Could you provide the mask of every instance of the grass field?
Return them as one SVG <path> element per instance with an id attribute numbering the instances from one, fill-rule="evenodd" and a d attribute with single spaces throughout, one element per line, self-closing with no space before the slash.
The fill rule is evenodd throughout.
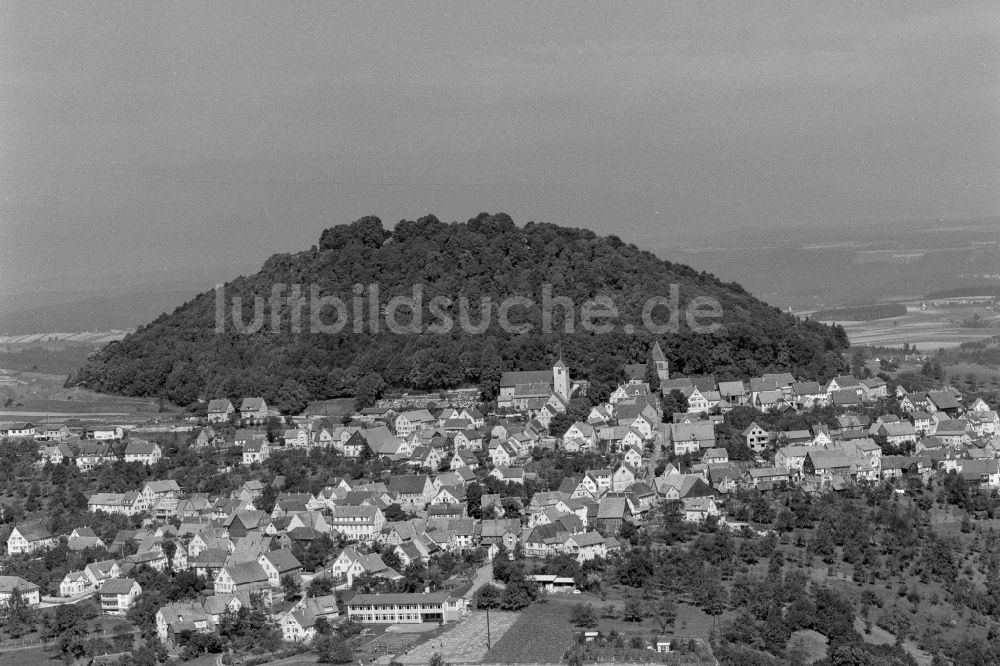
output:
<path id="1" fill-rule="evenodd" d="M 22 372 L 0 369 L 0 405 L 5 405 L 0 411 L 0 419 L 15 419 L 19 415 L 37 419 L 41 415 L 48 415 L 54 418 L 88 414 L 142 415 L 146 417 L 160 412 L 156 398 L 130 398 L 106 395 L 83 389 L 63 387 L 67 376 L 27 372 Z"/>
<path id="2" fill-rule="evenodd" d="M 22 650 L 4 651 L 0 653 L 0 666 L 20 666 L 53 663 L 59 663 L 51 660 L 52 653 L 46 652 L 42 646 Z"/>

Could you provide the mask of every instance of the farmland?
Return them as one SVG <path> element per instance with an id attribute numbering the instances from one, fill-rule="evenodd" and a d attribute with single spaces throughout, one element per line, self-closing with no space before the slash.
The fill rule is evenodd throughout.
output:
<path id="1" fill-rule="evenodd" d="M 934 305 L 921 310 L 922 302 L 908 302 L 906 315 L 865 321 L 838 321 L 847 333 L 852 345 L 866 345 L 900 347 L 907 343 L 913 348 L 925 351 L 956 347 L 963 343 L 986 339 L 1000 332 L 1000 316 L 986 304 Z M 974 320 L 977 314 L 979 318 L 975 327 L 966 325 Z"/>
<path id="2" fill-rule="evenodd" d="M 569 621 L 571 605 L 553 600 L 548 603 L 535 604 L 527 608 L 513 625 L 495 645 L 488 655 L 487 661 L 507 663 L 523 663 L 527 662 L 542 663 L 559 663 L 573 642 L 573 633 L 578 630 L 572 626 Z"/>

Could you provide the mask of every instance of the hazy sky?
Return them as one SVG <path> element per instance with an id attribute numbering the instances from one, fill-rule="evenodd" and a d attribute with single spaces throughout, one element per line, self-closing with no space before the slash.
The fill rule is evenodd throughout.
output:
<path id="1" fill-rule="evenodd" d="M 389 224 L 431 212 L 446 221 L 466 219 L 481 211 L 508 211 L 519 223 L 534 220 L 589 227 L 629 239 L 668 238 L 677 230 L 782 225 L 829 225 L 1000 213 L 1000 4 L 939 2 L 787 2 L 523 3 L 141 2 L 24 2 L 0 2 L 0 291 L 55 285 L 96 286 L 148 273 L 261 263 L 269 253 L 309 247 L 324 227 L 374 213 Z"/>

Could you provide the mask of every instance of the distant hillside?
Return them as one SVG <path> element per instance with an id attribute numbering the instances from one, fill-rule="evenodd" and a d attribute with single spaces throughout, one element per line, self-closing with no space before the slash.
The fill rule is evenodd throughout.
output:
<path id="1" fill-rule="evenodd" d="M 1000 298 L 1000 286 L 980 285 L 982 286 L 972 286 L 960 287 L 927 293 L 924 297 L 927 300 L 934 300 L 954 298 L 964 298 L 989 297 Z"/>
<path id="2" fill-rule="evenodd" d="M 819 321 L 870 321 L 878 319 L 903 316 L 907 313 L 906 306 L 898 303 L 859 305 L 833 309 L 821 310 L 814 313 L 811 317 Z"/>
<path id="3" fill-rule="evenodd" d="M 430 389 L 478 383 L 487 397 L 495 395 L 501 370 L 546 368 L 562 354 L 573 376 L 590 378 L 594 397 L 604 396 L 621 376 L 624 363 L 644 362 L 653 337 L 641 325 L 641 308 L 650 296 L 669 297 L 672 283 L 679 285 L 682 310 L 697 295 L 715 298 L 723 308 L 722 329 L 710 335 L 692 333 L 683 323 L 678 334 L 658 337 L 675 374 L 714 372 L 720 378 L 786 369 L 812 376 L 828 376 L 843 369 L 839 352 L 849 345 L 842 329 L 795 318 L 761 302 L 735 283 L 724 284 L 712 275 L 666 261 L 613 237 L 599 237 L 591 231 L 531 223 L 519 229 L 507 215 L 481 215 L 465 223 L 444 224 L 432 216 L 401 222 L 389 233 L 375 217 L 324 230 L 318 245 L 299 253 L 272 256 L 258 273 L 228 282 L 225 293 L 252 304 L 255 295 L 266 299 L 275 283 L 313 285 L 323 294 L 334 294 L 350 304 L 353 285 L 378 283 L 383 306 L 394 295 L 410 295 L 413 284 L 424 284 L 424 311 L 433 296 L 468 297 L 473 305 L 472 323 L 478 323 L 478 299 L 489 296 L 495 304 L 514 294 L 535 300 L 534 309 L 514 309 L 511 320 L 534 323 L 535 331 L 522 335 L 502 331 L 495 318 L 482 335 L 463 332 L 458 325 L 447 334 L 400 335 L 386 332 L 354 334 L 349 326 L 337 334 L 291 333 L 289 306 L 279 307 L 281 329 L 241 335 L 229 327 L 224 334 L 215 333 L 215 293 L 207 292 L 95 354 L 68 383 L 124 395 L 164 395 L 177 404 L 187 404 L 200 397 L 260 395 L 285 409 L 297 409 L 308 400 L 359 394 L 368 400 L 385 388 Z M 563 333 L 558 307 L 552 334 L 540 332 L 542 285 L 551 283 L 553 295 L 571 298 L 577 306 L 597 295 L 609 295 L 619 307 L 618 328 L 614 334 Z M 621 333 L 625 323 L 637 327 L 634 336 Z M 265 321 L 270 321 L 271 309 L 265 306 Z M 252 319 L 247 305 L 243 319 Z"/>

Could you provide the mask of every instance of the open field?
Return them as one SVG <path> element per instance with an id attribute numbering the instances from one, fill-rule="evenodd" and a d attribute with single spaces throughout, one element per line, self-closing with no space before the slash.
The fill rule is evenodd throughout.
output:
<path id="1" fill-rule="evenodd" d="M 958 314 L 950 311 L 922 312 L 918 310 L 904 316 L 865 322 L 840 322 L 853 345 L 900 346 L 908 342 L 911 347 L 924 351 L 956 347 L 963 343 L 985 339 L 1000 333 L 999 328 L 964 328 L 950 321 Z"/>
<path id="2" fill-rule="evenodd" d="M 919 350 L 926 351 L 956 347 L 965 342 L 986 339 L 1000 333 L 1000 315 L 988 304 L 967 304 L 951 307 L 926 307 L 923 301 L 911 301 L 904 303 L 908 311 L 905 315 L 866 321 L 835 321 L 845 329 L 852 344 L 859 345 L 901 346 L 906 343 Z M 982 327 L 963 326 L 963 323 L 978 317 Z M 804 311 L 798 314 L 807 315 L 812 313 Z"/>
<path id="3" fill-rule="evenodd" d="M 161 414 L 159 404 L 155 398 L 134 398 L 106 395 L 84 389 L 63 387 L 67 376 L 0 369 L 0 420 L 67 418 L 91 416 L 141 416 L 145 418 Z M 172 409 L 170 405 L 164 405 L 166 410 Z M 165 417 L 171 412 L 164 412 Z"/>
<path id="4" fill-rule="evenodd" d="M 486 661 L 506 663 L 556 663 L 561 662 L 566 651 L 573 643 L 573 633 L 578 630 L 569 623 L 571 605 L 551 603 L 533 604 L 524 611 L 506 634 L 495 644 Z"/>
<path id="5" fill-rule="evenodd" d="M 23 649 L 16 649 L 0 651 L 0 666 L 21 666 L 50 663 L 53 653 L 45 651 L 44 647 L 39 646 Z M 51 663 L 59 663 L 54 661 Z"/>

